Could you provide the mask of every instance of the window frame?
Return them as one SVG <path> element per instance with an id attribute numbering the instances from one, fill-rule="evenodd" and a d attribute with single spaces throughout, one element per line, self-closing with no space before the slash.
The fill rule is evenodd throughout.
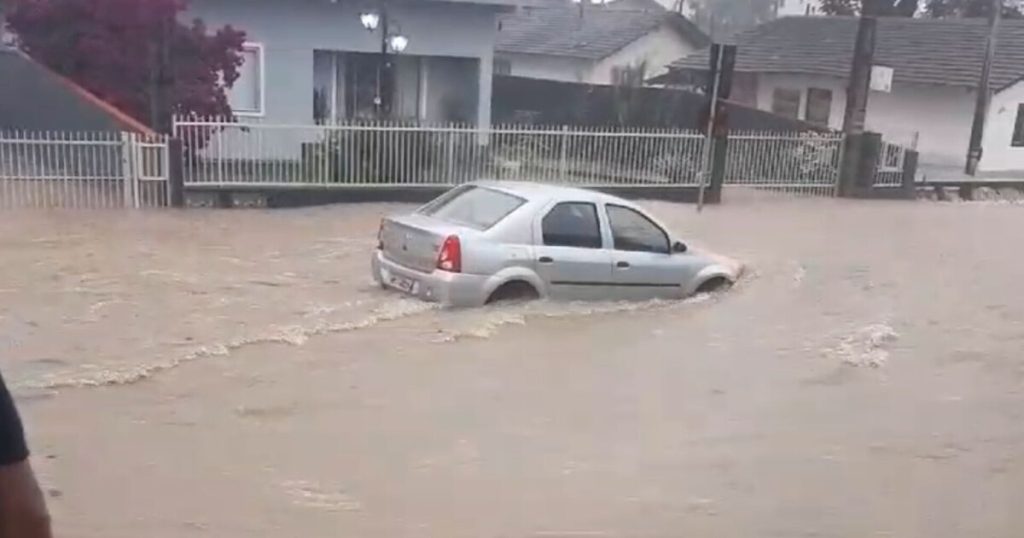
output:
<path id="1" fill-rule="evenodd" d="M 1014 125 L 1011 134 L 1010 147 L 1024 147 L 1024 102 L 1018 104 L 1016 115 L 1014 119 Z"/>
<path id="2" fill-rule="evenodd" d="M 605 209 L 608 225 L 608 229 L 612 244 L 612 249 L 621 252 L 634 252 L 651 254 L 672 255 L 672 240 L 670 234 L 659 224 L 653 219 L 640 210 L 627 206 L 616 204 L 606 204 Z M 660 232 L 665 241 L 665 252 L 660 252 L 648 250 L 638 250 L 618 248 L 616 242 L 614 225 L 610 209 L 613 208 L 626 210 L 639 216 Z"/>
<path id="3" fill-rule="evenodd" d="M 600 213 L 600 209 L 596 203 L 592 202 L 580 201 L 565 200 L 554 203 L 540 218 L 540 245 L 547 247 L 576 248 L 595 250 L 599 250 L 604 248 L 604 232 Z M 571 245 L 557 244 L 550 244 L 546 242 L 545 237 L 544 222 L 553 211 L 563 205 L 586 205 L 593 209 L 594 213 L 595 222 L 597 226 L 597 246 L 592 246 Z"/>
<path id="4" fill-rule="evenodd" d="M 828 127 L 831 120 L 831 111 L 834 94 L 832 90 L 828 88 L 808 87 L 806 91 L 806 104 L 804 107 L 804 121 L 822 127 Z M 823 94 L 828 94 L 827 106 L 824 109 L 825 114 L 823 123 L 811 119 L 811 113 L 812 93 Z"/>
<path id="5" fill-rule="evenodd" d="M 512 63 L 511 59 L 494 57 L 492 61 L 492 71 L 494 75 L 505 76 L 512 76 Z"/>
<path id="6" fill-rule="evenodd" d="M 242 45 L 243 51 L 255 51 L 257 58 L 257 66 L 259 77 L 257 86 L 258 92 L 258 108 L 255 110 L 238 110 L 232 104 L 231 108 L 234 115 L 240 117 L 264 117 L 266 112 L 266 82 L 267 78 L 266 73 L 265 48 L 263 42 L 257 42 L 245 41 Z M 230 95 L 229 97 L 229 106 L 230 104 Z"/>
<path id="7" fill-rule="evenodd" d="M 800 120 L 800 116 L 803 94 L 804 92 L 797 88 L 779 87 L 774 87 L 772 90 L 772 94 L 770 106 L 770 111 L 774 114 L 784 117 L 796 120 Z M 781 92 L 792 92 L 795 97 L 795 109 L 792 116 L 785 114 L 777 109 L 777 104 L 781 101 L 777 98 Z"/>

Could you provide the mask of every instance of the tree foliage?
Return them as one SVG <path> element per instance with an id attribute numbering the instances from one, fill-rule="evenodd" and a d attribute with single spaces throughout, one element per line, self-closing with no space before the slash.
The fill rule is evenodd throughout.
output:
<path id="1" fill-rule="evenodd" d="M 773 18 L 775 11 L 775 0 L 693 0 L 693 21 L 703 30 L 717 40 L 728 37 L 758 25 Z"/>
<path id="2" fill-rule="evenodd" d="M 11 0 L 8 15 L 9 26 L 17 35 L 21 48 L 38 61 L 72 80 L 123 111 L 159 130 L 168 130 L 172 114 L 231 115 L 225 91 L 238 79 L 244 33 L 227 26 L 210 33 L 199 19 L 185 25 L 178 18 L 185 8 L 184 0 Z"/>
<path id="3" fill-rule="evenodd" d="M 859 12 L 859 8 L 857 0 L 822 0 L 821 5 L 822 12 L 828 15 L 839 16 L 850 16 L 855 15 Z"/>
<path id="4" fill-rule="evenodd" d="M 926 0 L 923 6 L 919 6 L 918 0 L 875 0 L 875 6 L 876 14 L 880 16 L 892 16 L 913 17 L 917 12 L 919 7 L 923 7 L 925 16 L 935 18 L 959 18 L 988 17 L 992 5 L 991 0 Z M 828 15 L 839 15 L 846 16 L 860 14 L 862 6 L 862 0 L 822 0 L 822 12 Z M 1014 0 L 1003 0 L 1002 17 L 1007 18 L 1024 18 L 1024 14 Z"/>
<path id="5" fill-rule="evenodd" d="M 988 17 L 991 11 L 992 2 L 988 0 L 929 0 L 925 7 L 925 11 L 928 16 L 935 18 L 959 18 Z M 1024 18 L 1024 13 L 1022 13 L 1018 6 L 1003 0 L 1001 17 L 1015 19 Z"/>
<path id="6" fill-rule="evenodd" d="M 874 0 L 873 8 L 877 16 L 902 17 L 913 17 L 917 11 L 919 6 L 918 0 Z M 830 15 L 840 15 L 844 16 L 857 15 L 862 11 L 862 2 L 857 0 L 822 0 L 821 8 L 823 13 Z"/>

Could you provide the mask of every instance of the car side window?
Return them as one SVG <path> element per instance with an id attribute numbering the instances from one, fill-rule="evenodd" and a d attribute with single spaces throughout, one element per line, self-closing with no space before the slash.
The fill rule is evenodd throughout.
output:
<path id="1" fill-rule="evenodd" d="M 551 246 L 563 246 L 585 248 L 603 248 L 597 209 L 594 204 L 581 202 L 563 202 L 554 206 L 542 219 L 542 228 L 543 244 Z"/>
<path id="2" fill-rule="evenodd" d="M 657 225 L 644 215 L 630 208 L 614 205 L 606 205 L 616 251 L 617 250 L 661 253 L 667 254 L 671 251 L 667 234 Z"/>

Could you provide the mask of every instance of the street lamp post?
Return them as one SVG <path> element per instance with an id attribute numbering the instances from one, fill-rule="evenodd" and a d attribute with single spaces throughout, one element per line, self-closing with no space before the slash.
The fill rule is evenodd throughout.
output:
<path id="1" fill-rule="evenodd" d="M 377 67 L 377 77 L 374 102 L 377 118 L 386 118 L 391 116 L 392 108 L 392 97 L 393 67 L 390 60 L 390 53 L 401 53 L 408 46 L 408 38 L 401 34 L 390 32 L 390 21 L 386 9 L 360 13 L 360 22 L 370 33 L 380 29 L 380 49 Z"/>

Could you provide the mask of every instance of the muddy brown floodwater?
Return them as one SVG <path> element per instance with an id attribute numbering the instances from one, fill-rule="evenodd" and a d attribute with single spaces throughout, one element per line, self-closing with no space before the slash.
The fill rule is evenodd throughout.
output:
<path id="1" fill-rule="evenodd" d="M 737 287 L 724 294 L 670 304 L 536 304 L 465 311 L 440 310 L 373 288 L 366 266 L 379 217 L 404 205 L 365 205 L 277 211 L 0 213 L 0 365 L 18 396 L 60 537 L 543 537 L 614 536 L 645 537 L 1020 537 L 1024 531 L 1024 308 L 1023 206 L 735 197 L 697 216 L 692 207 L 652 201 L 648 206 L 687 238 L 747 263 L 749 273 Z"/>

